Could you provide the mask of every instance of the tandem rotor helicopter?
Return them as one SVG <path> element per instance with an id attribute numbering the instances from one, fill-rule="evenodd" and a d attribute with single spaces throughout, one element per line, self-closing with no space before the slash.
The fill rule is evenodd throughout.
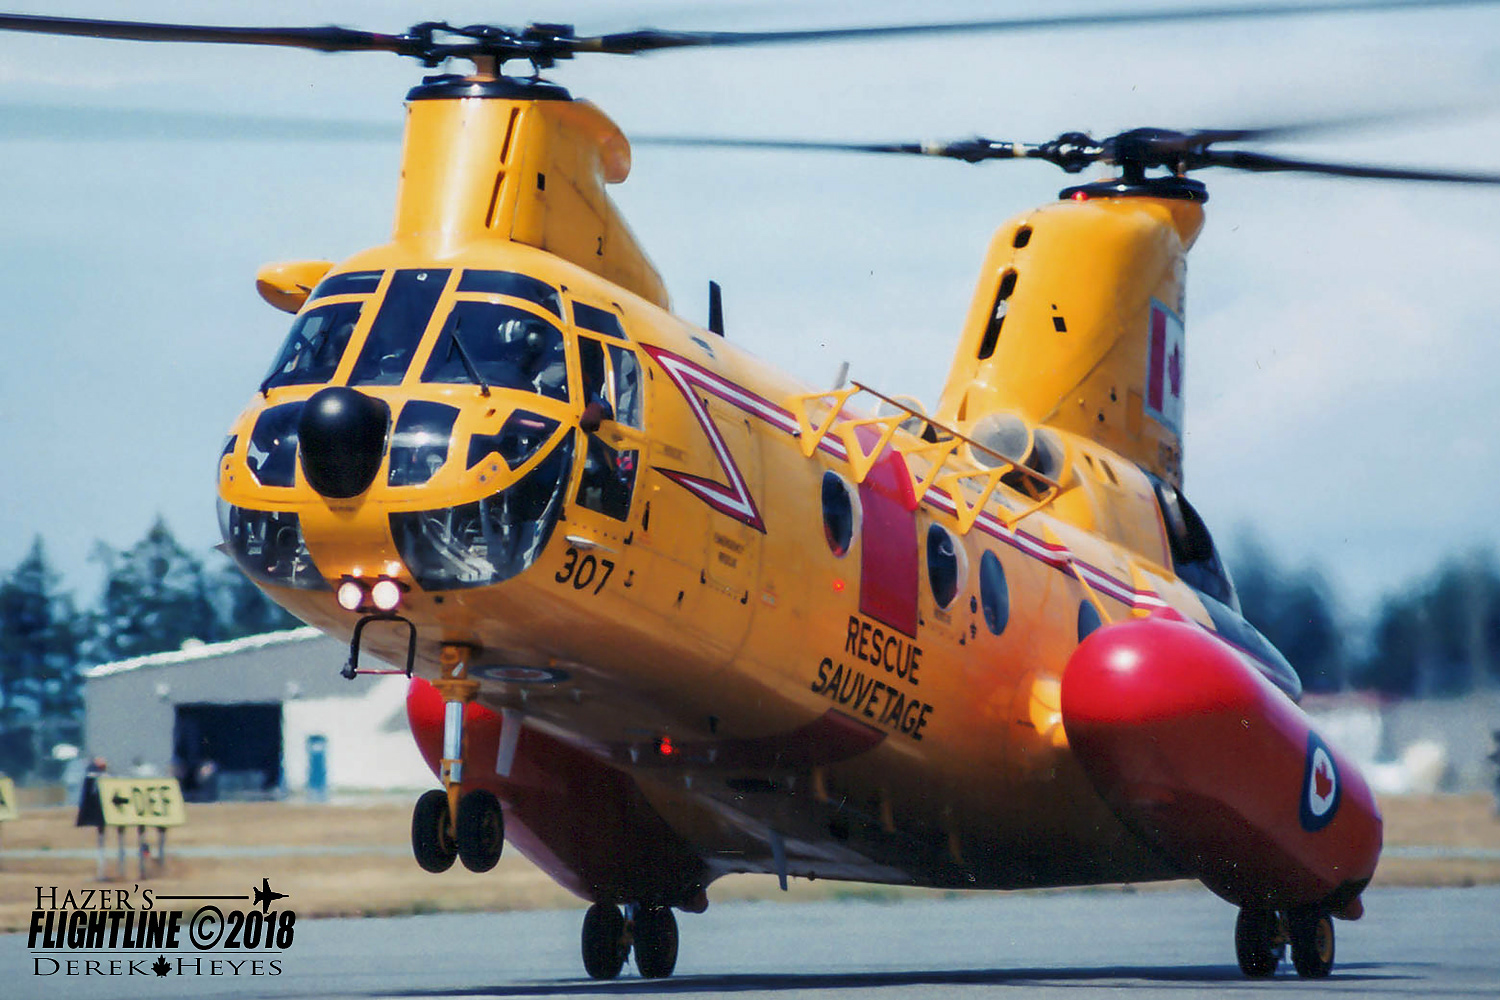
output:
<path id="1" fill-rule="evenodd" d="M 351 644 L 348 677 L 374 656 L 407 672 L 412 734 L 441 784 L 414 805 L 412 849 L 424 869 L 493 869 L 506 841 L 586 901 L 581 958 L 590 977 L 614 978 L 632 953 L 643 977 L 670 976 L 679 951 L 675 911 L 702 912 L 713 880 L 736 871 L 979 890 L 1195 877 L 1239 910 L 1234 949 L 1247 976 L 1272 976 L 1288 948 L 1300 976 L 1326 977 L 1334 966 L 1333 918 L 1357 919 L 1381 850 L 1381 817 L 1363 775 L 1296 707 L 1301 685 L 1284 658 L 1246 620 L 1209 529 L 1182 492 L 1185 259 L 1204 222 L 1204 167 L 1488 185 L 1500 175 L 1292 160 L 1240 147 L 1300 129 L 1130 130 L 1100 139 L 1072 131 L 1038 143 L 987 140 L 876 144 L 713 138 L 675 143 L 1046 161 L 1070 174 L 1105 169 L 995 231 L 936 407 L 852 380 L 827 389 L 798 384 L 726 338 L 717 294 L 705 328 L 671 314 L 663 281 L 604 190 L 630 173 L 630 142 L 601 110 L 539 74 L 579 55 L 1251 15 L 1326 9 L 1309 3 L 1268 13 L 1226 8 L 862 29 L 577 34 L 571 26 L 420 25 L 394 35 L 339 28 L 239 28 L 0 15 L 0 29 L 91 37 L 398 53 L 434 68 L 466 59 L 467 72 L 430 74 L 410 89 L 393 240 L 344 259 L 267 264 L 255 278 L 263 299 L 296 318 L 225 445 L 217 467 L 221 531 L 234 561 L 284 608 Z M 1326 10 L 1433 6 L 1376 1 Z"/>

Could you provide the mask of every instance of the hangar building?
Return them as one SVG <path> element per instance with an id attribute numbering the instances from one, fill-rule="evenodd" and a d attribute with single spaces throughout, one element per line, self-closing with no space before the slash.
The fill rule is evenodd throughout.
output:
<path id="1" fill-rule="evenodd" d="M 156 654 L 97 666 L 85 671 L 85 753 L 107 758 L 113 774 L 150 773 L 180 776 L 187 798 L 255 798 L 309 792 L 432 788 L 437 783 L 415 748 L 406 722 L 405 695 L 408 682 L 403 676 L 361 676 L 350 682 L 338 673 L 348 654 L 347 646 L 309 627 Z"/>

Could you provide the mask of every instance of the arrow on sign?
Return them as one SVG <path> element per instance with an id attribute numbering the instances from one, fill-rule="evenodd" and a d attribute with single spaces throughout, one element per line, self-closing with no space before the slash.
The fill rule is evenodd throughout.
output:
<path id="1" fill-rule="evenodd" d="M 112 804 L 117 808 L 122 808 L 131 802 L 130 798 L 117 791 L 111 799 Z"/>

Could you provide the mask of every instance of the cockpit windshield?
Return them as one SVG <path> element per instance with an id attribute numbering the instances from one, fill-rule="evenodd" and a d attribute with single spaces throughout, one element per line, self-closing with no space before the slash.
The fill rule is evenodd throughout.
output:
<path id="1" fill-rule="evenodd" d="M 525 310 L 504 304 L 462 300 L 455 303 L 421 377 L 427 383 L 461 383 L 481 380 L 485 385 L 533 392 L 558 400 L 568 400 L 567 375 L 564 342 L 561 330 L 546 320 Z"/>
<path id="2" fill-rule="evenodd" d="M 263 391 L 277 386 L 326 383 L 332 378 L 362 312 L 363 302 L 343 302 L 312 309 L 297 317 L 269 373 L 261 386 Z"/>

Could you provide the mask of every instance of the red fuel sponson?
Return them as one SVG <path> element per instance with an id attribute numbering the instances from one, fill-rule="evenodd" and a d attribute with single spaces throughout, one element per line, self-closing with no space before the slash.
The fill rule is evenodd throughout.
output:
<path id="1" fill-rule="evenodd" d="M 1370 789 L 1353 763 L 1322 739 L 1301 709 L 1260 674 L 1247 656 L 1196 624 L 1151 616 L 1097 629 L 1072 654 L 1062 681 L 1062 715 L 1069 743 L 1091 780 L 1120 818 L 1222 897 L 1235 904 L 1289 908 L 1317 904 L 1337 916 L 1356 917 L 1361 912 L 1358 896 L 1375 871 L 1382 842 L 1382 820 Z"/>

